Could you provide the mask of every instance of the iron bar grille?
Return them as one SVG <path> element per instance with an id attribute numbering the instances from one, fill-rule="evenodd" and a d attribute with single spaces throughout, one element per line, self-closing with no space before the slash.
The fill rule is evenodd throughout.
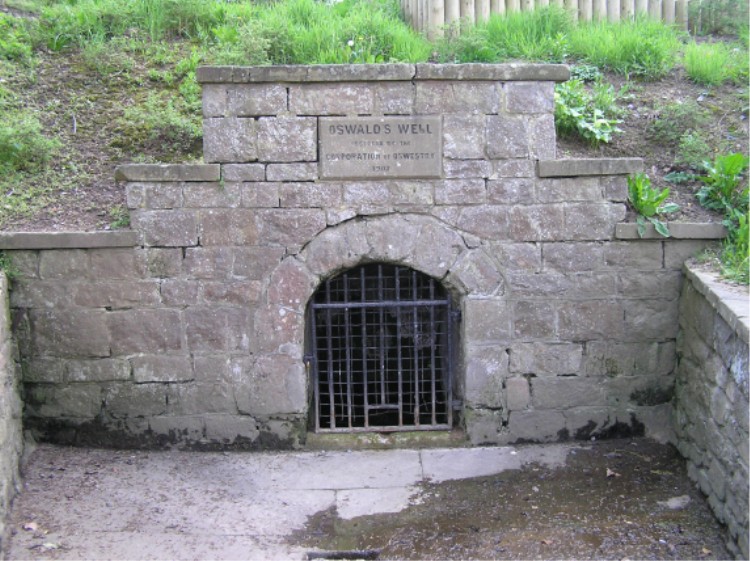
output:
<path id="1" fill-rule="evenodd" d="M 358 266 L 324 282 L 313 297 L 309 319 L 312 372 L 315 414 L 315 431 L 334 432 L 422 430 L 450 429 L 452 425 L 452 318 L 450 297 L 437 281 L 413 269 L 387 264 L 377 263 Z"/>

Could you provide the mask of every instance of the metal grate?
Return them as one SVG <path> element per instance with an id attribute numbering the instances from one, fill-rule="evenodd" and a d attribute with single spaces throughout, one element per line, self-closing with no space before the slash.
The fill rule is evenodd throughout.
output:
<path id="1" fill-rule="evenodd" d="M 384 431 L 449 429 L 452 425 L 452 314 L 450 297 L 437 281 L 412 269 L 382 263 L 359 266 L 324 282 L 313 297 L 309 318 L 311 354 L 306 358 L 312 374 L 315 414 L 315 430 L 319 432 L 348 432 L 366 430 Z"/>

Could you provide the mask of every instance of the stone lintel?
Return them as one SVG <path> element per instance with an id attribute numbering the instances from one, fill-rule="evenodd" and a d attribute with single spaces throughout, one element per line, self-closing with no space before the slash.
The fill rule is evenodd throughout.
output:
<path id="1" fill-rule="evenodd" d="M 103 231 L 101 232 L 0 232 L 0 250 L 30 250 L 53 249 L 78 249 L 101 248 L 133 247 L 139 244 L 139 233 L 134 231 Z"/>
<path id="2" fill-rule="evenodd" d="M 643 237 L 639 236 L 636 223 L 619 223 L 616 225 L 615 236 L 618 239 L 627 239 L 631 240 L 644 239 L 652 240 L 657 239 L 665 240 L 666 239 L 695 239 L 704 240 L 723 239 L 726 235 L 726 229 L 722 224 L 716 223 L 668 223 L 670 237 L 666 238 L 657 232 L 652 224 L 647 224 Z"/>
<path id="3" fill-rule="evenodd" d="M 539 160 L 538 165 L 538 177 L 565 177 L 603 175 L 623 175 L 641 172 L 643 168 L 643 160 L 639 158 L 620 158 L 602 159 L 597 158 L 591 159 L 547 160 Z"/>
<path id="4" fill-rule="evenodd" d="M 115 171 L 115 180 L 121 181 L 168 182 L 181 181 L 192 182 L 218 181 L 220 177 L 220 166 L 216 164 L 128 164 L 117 167 Z"/>
<path id="5" fill-rule="evenodd" d="M 561 82 L 569 79 L 570 74 L 567 65 L 551 64 L 527 64 L 517 63 L 495 64 L 422 64 L 395 63 L 391 64 L 315 65 L 292 65 L 249 67 L 230 66 L 200 67 L 195 75 L 199 83 L 243 83 L 276 82 L 290 83 L 303 82 L 351 82 L 374 81 L 450 80 L 495 81 L 550 81 Z"/>
<path id="6" fill-rule="evenodd" d="M 748 287 L 725 283 L 717 273 L 701 269 L 686 263 L 684 269 L 686 276 L 692 283 L 695 289 L 704 296 L 717 312 L 738 334 L 746 345 L 750 339 L 750 319 L 748 309 Z"/>

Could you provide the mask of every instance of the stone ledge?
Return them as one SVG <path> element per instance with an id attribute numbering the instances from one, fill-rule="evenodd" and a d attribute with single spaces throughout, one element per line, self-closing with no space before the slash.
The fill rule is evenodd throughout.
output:
<path id="1" fill-rule="evenodd" d="M 560 82 L 567 81 L 570 77 L 570 72 L 568 66 L 559 64 L 523 64 L 517 63 L 495 64 L 430 64 L 422 63 L 416 65 L 416 80 L 469 80 L 510 81 L 549 81 Z"/>
<path id="2" fill-rule="evenodd" d="M 28 250 L 51 249 L 76 249 L 99 248 L 134 247 L 139 244 L 139 234 L 134 231 L 124 231 L 106 232 L 0 232 L 0 250 Z"/>
<path id="3" fill-rule="evenodd" d="M 486 81 L 550 81 L 561 82 L 569 79 L 570 74 L 567 66 L 556 64 L 433 64 L 421 63 L 416 65 L 403 63 L 394 64 L 296 65 L 253 67 L 223 66 L 197 68 L 196 76 L 198 83 L 314 82 L 404 81 L 418 80 L 463 80 Z"/>
<path id="4" fill-rule="evenodd" d="M 565 177 L 601 175 L 624 175 L 641 172 L 643 168 L 643 160 L 639 158 L 614 158 L 610 159 L 580 159 L 558 160 L 539 160 L 538 165 L 538 177 Z"/>
<path id="5" fill-rule="evenodd" d="M 723 239 L 726 235 L 726 229 L 723 225 L 716 223 L 668 223 L 670 233 L 670 237 L 666 238 L 657 232 L 652 224 L 647 224 L 643 237 L 639 236 L 636 223 L 616 223 L 615 236 L 618 239 L 636 240 L 645 239 L 643 240 L 694 239 L 704 240 Z"/>
<path id="6" fill-rule="evenodd" d="M 134 182 L 138 181 L 153 182 L 193 181 L 197 182 L 212 181 L 220 181 L 220 166 L 216 164 L 128 164 L 116 167 L 115 176 L 116 181 L 129 181 Z"/>
<path id="7" fill-rule="evenodd" d="M 750 312 L 748 308 L 748 287 L 730 284 L 721 281 L 721 277 L 716 273 L 704 270 L 700 270 L 696 267 L 686 263 L 684 269 L 687 279 L 691 281 L 693 285 L 717 311 L 720 316 L 734 329 L 746 344 L 750 342 Z"/>

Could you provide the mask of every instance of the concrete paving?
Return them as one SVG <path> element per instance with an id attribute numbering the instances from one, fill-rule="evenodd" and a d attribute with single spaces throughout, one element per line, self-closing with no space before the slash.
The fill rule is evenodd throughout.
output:
<path id="1" fill-rule="evenodd" d="M 135 559 L 305 559 L 309 550 L 286 543 L 293 531 L 302 529 L 311 515 L 334 508 L 340 518 L 346 519 L 373 514 L 397 512 L 420 500 L 423 484 L 495 474 L 535 463 L 549 468 L 564 465 L 573 443 L 542 446 L 405 450 L 266 453 L 217 453 L 112 451 L 41 446 L 33 452 L 26 467 L 24 488 L 14 504 L 3 554 L 6 559 Z"/>

